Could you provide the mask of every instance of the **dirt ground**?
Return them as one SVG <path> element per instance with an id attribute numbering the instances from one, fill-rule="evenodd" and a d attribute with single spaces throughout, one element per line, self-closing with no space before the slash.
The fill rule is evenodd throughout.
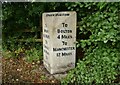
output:
<path id="1" fill-rule="evenodd" d="M 25 58 L 4 58 L 3 56 L 2 61 L 2 83 L 52 83 L 59 84 L 60 82 L 59 80 L 55 79 L 53 75 L 49 74 L 47 70 L 44 67 L 42 61 L 33 62 L 29 63 L 31 62 L 27 62 L 23 59 Z"/>
<path id="2" fill-rule="evenodd" d="M 2 83 L 5 85 L 7 84 L 5 83 L 12 83 L 12 85 L 13 85 L 13 83 L 17 85 L 21 85 L 22 82 L 23 83 L 29 85 L 35 83 L 35 84 L 37 83 L 39 85 L 40 83 L 40 85 L 45 83 L 48 84 L 58 84 L 56 85 L 60 84 L 60 80 L 56 79 L 53 75 L 49 74 L 49 72 L 44 68 L 42 60 L 41 61 L 33 62 L 26 62 L 24 58 L 6 58 L 2 57 L 2 64 L 0 64 L 1 67 L 2 65 L 2 72 L 0 67 L 0 77 L 2 77 Z M 120 75 L 118 75 L 116 81 L 115 79 L 115 83 L 119 83 L 120 81 Z M 18 84 L 19 82 L 20 84 Z"/>

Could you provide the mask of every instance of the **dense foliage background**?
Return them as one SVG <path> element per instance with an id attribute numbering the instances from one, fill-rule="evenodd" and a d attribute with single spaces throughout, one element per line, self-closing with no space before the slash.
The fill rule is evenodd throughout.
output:
<path id="1" fill-rule="evenodd" d="M 78 62 L 76 68 L 70 71 L 67 77 L 61 81 L 62 84 L 73 83 L 112 83 L 116 82 L 116 79 L 119 79 L 120 71 L 120 63 L 119 65 L 120 59 L 120 13 L 120 3 L 118 2 L 91 2 L 93 3 L 87 2 L 79 2 L 55 3 L 57 2 L 45 3 L 17 3 L 11 2 L 13 3 L 3 3 L 2 7 L 3 9 L 3 30 L 2 28 L 3 36 L 2 34 L 3 40 L 3 55 L 5 56 L 10 54 L 10 58 L 12 53 L 12 57 L 18 56 L 22 53 L 26 55 L 28 60 L 32 61 L 33 60 L 42 59 L 42 51 L 39 51 L 43 48 L 42 47 L 41 43 L 36 43 L 35 41 L 31 42 L 29 42 L 30 38 L 31 39 L 38 38 L 40 37 L 36 35 L 41 27 L 41 17 L 43 12 L 62 11 L 76 11 L 77 13 L 77 29 L 75 30 L 79 30 L 79 34 L 78 34 L 80 38 L 77 42 L 77 47 L 78 47 L 82 48 L 85 53 L 84 58 Z M 29 33 L 27 34 L 19 31 L 27 29 L 34 31 L 33 35 Z M 19 42 L 16 40 L 20 38 L 28 39 L 28 41 L 28 42 Z M 87 36 L 87 38 L 86 38 L 80 36 Z M 42 48 L 37 48 L 40 46 Z"/>

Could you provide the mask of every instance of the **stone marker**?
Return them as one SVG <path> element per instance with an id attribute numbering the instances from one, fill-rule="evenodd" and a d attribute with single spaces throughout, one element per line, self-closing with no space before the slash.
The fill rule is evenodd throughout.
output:
<path id="1" fill-rule="evenodd" d="M 76 38 L 76 12 L 72 11 L 73 12 L 55 12 L 43 13 L 42 17 L 43 33 L 43 62 L 45 67 L 50 73 L 51 74 L 59 73 L 67 71 L 75 67 L 75 63 L 76 49 L 76 44 L 75 46 Z"/>

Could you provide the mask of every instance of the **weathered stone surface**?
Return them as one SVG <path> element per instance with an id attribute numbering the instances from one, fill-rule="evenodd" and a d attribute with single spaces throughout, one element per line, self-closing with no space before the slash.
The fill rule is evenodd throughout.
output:
<path id="1" fill-rule="evenodd" d="M 43 53 L 44 57 L 43 59 L 44 65 L 48 71 L 52 74 L 57 73 L 64 72 L 71 69 L 75 67 L 75 63 L 76 47 L 75 43 L 76 39 L 76 12 L 72 12 L 74 11 L 70 12 L 57 12 L 43 13 L 42 19 L 43 23 Z"/>
<path id="2" fill-rule="evenodd" d="M 60 74 L 56 74 L 52 75 L 58 80 L 61 80 L 67 76 L 67 73 L 61 74 L 63 73 L 58 73 Z"/>

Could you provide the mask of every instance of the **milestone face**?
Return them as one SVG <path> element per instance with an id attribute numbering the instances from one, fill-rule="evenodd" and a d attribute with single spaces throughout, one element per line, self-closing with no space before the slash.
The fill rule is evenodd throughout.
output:
<path id="1" fill-rule="evenodd" d="M 47 69 L 51 74 L 56 73 L 62 72 L 66 71 L 75 67 L 75 62 L 76 46 L 75 44 L 76 40 L 76 12 L 51 12 L 49 13 L 44 13 L 43 16 L 43 50 L 44 54 L 43 52 L 44 58 L 44 64 Z"/>

